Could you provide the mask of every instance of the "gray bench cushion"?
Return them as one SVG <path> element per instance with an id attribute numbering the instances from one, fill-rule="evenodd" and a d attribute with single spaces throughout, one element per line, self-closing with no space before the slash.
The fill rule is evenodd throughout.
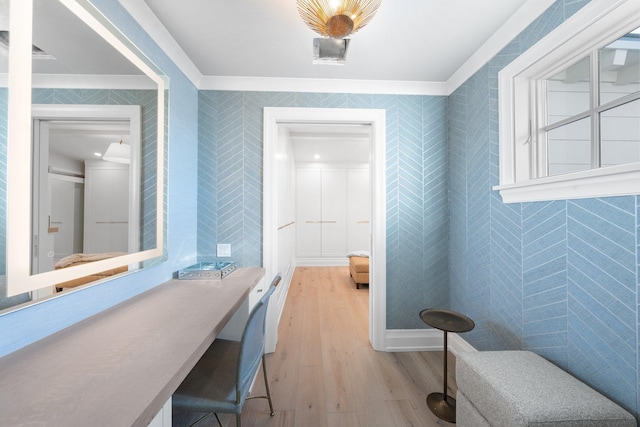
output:
<path id="1" fill-rule="evenodd" d="M 524 351 L 498 351 L 496 352 L 479 352 L 459 353 L 456 358 L 456 381 L 458 388 L 491 425 L 515 427 L 520 426 L 613 426 L 636 427 L 636 422 L 633 416 L 616 404 L 566 372 L 532 352 Z"/>

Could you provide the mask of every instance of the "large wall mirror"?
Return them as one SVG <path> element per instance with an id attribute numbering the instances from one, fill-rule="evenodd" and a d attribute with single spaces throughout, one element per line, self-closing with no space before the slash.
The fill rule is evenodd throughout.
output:
<path id="1" fill-rule="evenodd" d="M 165 134 L 168 84 L 164 75 L 87 0 L 9 0 L 0 1 L 0 77 L 5 77 L 0 89 L 0 161 L 6 146 L 6 193 L 0 192 L 0 216 L 6 208 L 6 295 L 0 295 L 0 304 L 15 295 L 46 296 L 100 281 L 141 268 L 163 257 L 164 220 L 163 209 Z"/>

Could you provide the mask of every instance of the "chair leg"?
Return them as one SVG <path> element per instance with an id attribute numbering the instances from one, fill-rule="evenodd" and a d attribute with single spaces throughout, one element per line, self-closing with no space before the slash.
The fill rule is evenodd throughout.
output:
<path id="1" fill-rule="evenodd" d="M 275 415 L 270 394 L 269 383 L 267 374 L 266 359 L 264 353 L 262 356 L 262 367 L 267 397 L 269 403 L 270 411 L 270 416 L 274 416 Z"/>
<path id="2" fill-rule="evenodd" d="M 206 418 L 212 414 L 211 412 L 206 414 L 191 424 L 189 427 L 192 427 L 199 423 Z M 223 427 L 221 422 L 219 418 L 218 417 L 217 413 L 213 413 L 218 421 L 220 427 Z"/>
<path id="3" fill-rule="evenodd" d="M 241 414 L 236 414 L 236 427 L 241 427 Z"/>

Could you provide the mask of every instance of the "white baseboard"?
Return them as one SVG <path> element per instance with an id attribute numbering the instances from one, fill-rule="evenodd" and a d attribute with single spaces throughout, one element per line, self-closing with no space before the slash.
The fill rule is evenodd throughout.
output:
<path id="1" fill-rule="evenodd" d="M 387 330 L 385 336 L 385 351 L 390 352 L 425 351 L 441 351 L 443 347 L 443 332 L 436 329 L 415 329 L 411 330 Z M 448 333 L 448 348 L 455 356 L 460 352 L 478 351 L 468 343 L 456 333 Z"/>
<path id="2" fill-rule="evenodd" d="M 296 266 L 303 267 L 314 267 L 327 266 L 331 267 L 336 266 L 348 266 L 349 264 L 348 258 L 344 257 L 327 257 L 323 258 L 296 258 Z"/>

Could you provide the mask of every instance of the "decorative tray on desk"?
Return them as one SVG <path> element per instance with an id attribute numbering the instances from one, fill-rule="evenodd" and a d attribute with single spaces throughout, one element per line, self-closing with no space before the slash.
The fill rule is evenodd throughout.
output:
<path id="1" fill-rule="evenodd" d="M 235 262 L 201 262 L 178 271 L 178 279 L 189 280 L 216 279 L 222 279 L 237 269 Z"/>

